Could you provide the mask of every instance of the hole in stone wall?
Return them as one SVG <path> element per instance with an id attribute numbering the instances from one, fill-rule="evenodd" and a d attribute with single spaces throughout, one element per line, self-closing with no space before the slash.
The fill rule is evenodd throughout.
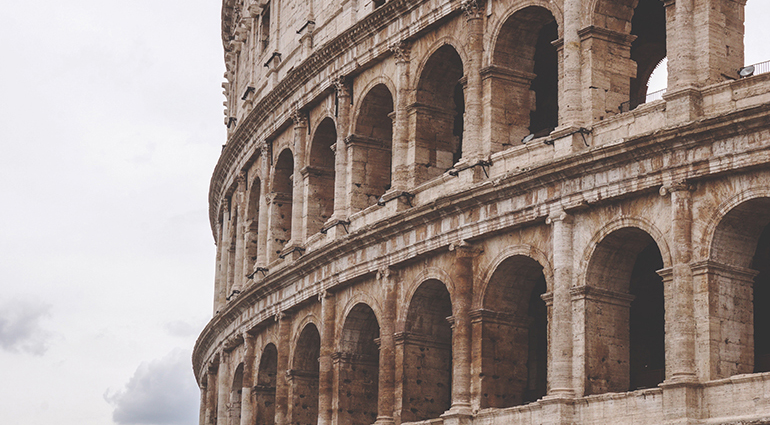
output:
<path id="1" fill-rule="evenodd" d="M 529 128 L 530 134 L 535 134 L 545 130 L 555 128 L 558 124 L 558 59 L 557 50 L 551 43 L 558 38 L 557 25 L 554 20 L 541 28 L 536 42 L 533 71 L 536 76 L 532 81 L 530 89 L 535 93 L 535 108 L 530 113 L 530 121 Z"/>
<path id="2" fill-rule="evenodd" d="M 666 56 L 666 21 L 665 8 L 661 0 L 640 0 L 633 13 L 631 34 L 637 37 L 631 44 L 631 59 L 635 61 L 637 65 L 636 77 L 630 80 L 630 109 L 634 109 L 639 105 L 645 103 L 648 91 L 648 84 L 650 77 L 655 69 L 663 60 Z"/>

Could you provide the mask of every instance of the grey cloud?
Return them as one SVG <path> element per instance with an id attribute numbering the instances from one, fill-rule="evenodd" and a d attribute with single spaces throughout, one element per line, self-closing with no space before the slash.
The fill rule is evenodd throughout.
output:
<path id="1" fill-rule="evenodd" d="M 35 355 L 42 355 L 46 352 L 51 334 L 41 326 L 42 319 L 50 315 L 50 305 L 33 300 L 14 299 L 5 301 L 0 304 L 0 349 L 10 352 L 23 352 Z"/>
<path id="2" fill-rule="evenodd" d="M 141 364 L 123 390 L 113 393 L 108 390 L 103 397 L 114 406 L 113 421 L 120 425 L 177 425 L 197 423 L 199 394 L 190 366 L 190 352 L 179 349 L 175 349 L 165 357 Z"/>
<path id="3" fill-rule="evenodd" d="M 179 337 L 187 337 L 195 335 L 201 329 L 187 322 L 177 320 L 165 324 L 164 329 L 170 336 Z"/>

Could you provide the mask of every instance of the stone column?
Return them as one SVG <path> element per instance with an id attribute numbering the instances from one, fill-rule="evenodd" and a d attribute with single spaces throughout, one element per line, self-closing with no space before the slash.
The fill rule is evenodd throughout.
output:
<path id="1" fill-rule="evenodd" d="M 665 307 L 666 363 L 666 382 L 696 381 L 695 364 L 695 325 L 693 313 L 693 277 L 690 265 L 692 254 L 692 213 L 691 186 L 685 183 L 677 183 L 672 185 L 661 187 L 660 193 L 664 196 L 670 194 L 671 198 L 672 250 L 672 260 L 671 281 L 664 286 Z"/>
<path id="2" fill-rule="evenodd" d="M 207 391 L 207 396 L 205 415 L 205 425 L 216 425 L 217 405 L 217 386 L 218 388 L 217 369 L 214 365 L 210 365 L 207 371 L 206 387 Z"/>
<path id="3" fill-rule="evenodd" d="M 301 171 L 304 167 L 305 152 L 308 127 L 307 114 L 299 110 L 295 110 L 292 114 L 292 119 L 294 123 L 294 156 L 292 203 L 292 218 L 291 239 L 287 245 L 288 250 L 303 246 L 304 240 L 303 218 L 304 190 L 305 183 L 301 176 Z"/>
<path id="4" fill-rule="evenodd" d="M 223 207 L 222 234 L 220 243 L 222 252 L 221 257 L 221 299 L 220 310 L 226 305 L 226 299 L 230 293 L 230 289 L 232 284 L 231 279 L 230 261 L 232 242 L 230 220 L 231 211 L 230 213 L 231 203 L 229 200 L 223 200 Z"/>
<path id="5" fill-rule="evenodd" d="M 256 265 L 260 267 L 266 268 L 268 263 L 267 248 L 268 223 L 269 219 L 269 206 L 267 200 L 267 196 L 269 189 L 268 181 L 269 181 L 271 163 L 270 152 L 271 150 L 269 145 L 266 141 L 261 147 L 261 153 L 260 188 L 259 210 L 258 233 L 258 244 Z"/>
<path id="6" fill-rule="evenodd" d="M 228 408 L 230 395 L 230 388 L 229 357 L 229 353 L 222 351 L 220 355 L 219 365 L 217 375 L 218 380 L 217 385 L 217 409 L 216 416 L 217 420 L 213 423 L 227 423 L 229 416 L 229 412 Z"/>
<path id="7" fill-rule="evenodd" d="M 467 26 L 468 45 L 469 60 L 466 65 L 465 75 L 467 76 L 467 83 L 465 89 L 465 106 L 464 129 L 462 144 L 462 156 L 461 161 L 469 163 L 476 163 L 483 155 L 491 153 L 490 148 L 484 149 L 483 143 L 481 139 L 482 131 L 482 97 L 483 93 L 481 72 L 483 56 L 484 17 L 485 7 L 485 0 L 463 0 L 461 5 L 465 15 Z M 483 175 L 482 171 L 477 171 Z"/>
<path id="8" fill-rule="evenodd" d="M 550 342 L 549 351 L 550 363 L 548 369 L 548 396 L 553 398 L 560 397 L 571 397 L 575 395 L 573 380 L 573 342 L 571 290 L 573 283 L 573 218 L 557 206 L 552 211 L 546 222 L 552 226 L 552 244 L 554 275 L 552 293 L 546 301 L 552 302 L 551 313 L 549 320 Z"/>
<path id="9" fill-rule="evenodd" d="M 699 51 L 696 47 L 694 17 L 694 0 L 666 1 L 666 13 L 669 17 L 673 7 L 675 19 L 667 19 L 667 30 L 668 86 L 667 91 L 663 96 L 667 103 L 666 112 L 668 125 L 690 121 L 701 115 L 701 94 L 697 88 L 696 59 Z"/>
<path id="10" fill-rule="evenodd" d="M 334 391 L 334 374 L 332 360 L 332 355 L 334 352 L 335 330 L 335 316 L 336 318 L 335 298 L 334 294 L 325 291 L 318 295 L 321 303 L 323 325 L 320 345 L 319 362 L 319 384 L 318 407 L 318 425 L 328 425 L 332 423 Z"/>
<path id="11" fill-rule="evenodd" d="M 394 425 L 395 395 L 395 342 L 394 337 L 395 329 L 396 307 L 397 292 L 396 285 L 396 274 L 386 268 L 378 272 L 378 282 L 385 294 L 382 306 L 383 309 L 380 326 L 378 395 L 378 415 L 375 424 L 380 425 Z"/>
<path id="12" fill-rule="evenodd" d="M 223 247 L 224 245 L 222 227 L 223 229 L 223 224 L 220 220 L 216 225 L 216 231 L 218 239 L 216 243 L 215 286 L 214 302 L 213 309 L 215 315 L 220 311 L 225 302 L 224 287 L 226 284 L 226 277 L 223 277 L 223 271 L 226 267 L 223 267 Z"/>
<path id="13" fill-rule="evenodd" d="M 453 277 L 454 283 L 452 327 L 452 364 L 453 368 L 452 379 L 452 401 L 450 410 L 444 415 L 446 423 L 451 422 L 462 421 L 461 417 L 467 417 L 471 415 L 470 385 L 471 357 L 471 329 L 470 310 L 472 302 L 473 286 L 473 259 L 478 255 L 479 251 L 466 242 L 455 245 L 450 245 L 450 250 L 455 252 L 454 270 Z M 449 417 L 456 416 L 456 420 Z"/>
<path id="14" fill-rule="evenodd" d="M 564 0 L 563 72 L 560 79 L 563 83 L 564 104 L 559 105 L 560 115 L 559 127 L 580 127 L 584 121 L 582 104 L 581 83 L 582 78 L 581 55 L 581 42 L 579 34 L 583 4 L 582 0 Z"/>
<path id="15" fill-rule="evenodd" d="M 276 315 L 276 321 L 278 321 L 277 367 L 275 402 L 275 425 L 287 425 L 291 422 L 288 414 L 289 394 L 288 369 L 291 339 L 291 317 L 289 313 L 281 312 Z"/>
<path id="16" fill-rule="evenodd" d="M 347 147 L 345 142 L 345 138 L 349 131 L 351 91 L 349 78 L 343 76 L 335 79 L 333 83 L 335 87 L 337 99 L 337 138 L 334 146 L 335 152 L 335 175 L 334 212 L 332 220 L 345 220 L 349 215 L 348 210 L 350 203 L 348 197 L 350 177 L 347 172 Z"/>
<path id="17" fill-rule="evenodd" d="M 237 185 L 237 189 L 233 196 L 235 197 L 235 204 L 237 220 L 235 231 L 235 258 L 233 274 L 234 278 L 232 290 L 242 291 L 246 278 L 243 272 L 245 260 L 244 256 L 245 246 L 245 237 L 244 233 L 245 223 L 245 211 L 244 204 L 246 181 L 245 173 L 241 173 L 236 177 Z"/>
<path id="18" fill-rule="evenodd" d="M 254 398 L 253 394 L 254 382 L 255 348 L 254 336 L 245 331 L 243 335 L 245 352 L 244 357 L 243 380 L 241 396 L 241 416 L 240 425 L 251 425 L 255 422 Z"/>
<path id="19" fill-rule="evenodd" d="M 199 416 L 199 425 L 207 425 L 207 419 L 206 415 L 207 409 L 207 402 L 208 398 L 207 391 L 207 382 L 204 377 L 204 381 L 200 383 L 200 393 Z"/>
<path id="20" fill-rule="evenodd" d="M 410 61 L 410 51 L 411 47 L 408 42 L 401 42 L 389 48 L 394 55 L 396 63 L 396 82 L 395 117 L 393 130 L 392 149 L 393 158 L 392 163 L 392 178 L 391 191 L 402 191 L 407 188 L 408 176 L 408 165 L 407 161 L 408 147 L 408 109 Z"/>

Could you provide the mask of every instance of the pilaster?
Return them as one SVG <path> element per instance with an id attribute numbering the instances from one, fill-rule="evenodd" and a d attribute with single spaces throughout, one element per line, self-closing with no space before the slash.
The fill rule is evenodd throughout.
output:
<path id="1" fill-rule="evenodd" d="M 333 82 L 336 92 L 337 100 L 337 139 L 334 146 L 335 156 L 335 175 L 334 212 L 331 220 L 346 220 L 350 213 L 350 200 L 348 195 L 351 185 L 350 180 L 352 175 L 348 171 L 348 158 L 347 147 L 345 140 L 349 130 L 350 122 L 351 82 L 349 78 L 342 76 L 335 79 Z"/>
<path id="2" fill-rule="evenodd" d="M 476 163 L 485 155 L 491 155 L 491 146 L 484 146 L 482 139 L 482 99 L 483 93 L 481 73 L 484 47 L 483 46 L 485 0 L 463 0 L 461 6 L 464 12 L 468 37 L 467 45 L 469 56 L 469 60 L 466 65 L 466 71 L 467 81 L 465 87 L 465 112 L 461 163 L 472 165 Z M 474 180 L 479 179 L 485 174 L 475 166 L 468 169 L 474 173 Z"/>
<path id="3" fill-rule="evenodd" d="M 254 397 L 252 392 L 254 385 L 255 346 L 254 336 L 245 331 L 243 335 L 245 351 L 244 357 L 243 380 L 241 396 L 241 408 L 240 425 L 252 425 L 255 421 L 255 406 L 253 405 Z"/>
<path id="4" fill-rule="evenodd" d="M 334 373 L 332 361 L 332 356 L 334 349 L 335 336 L 336 298 L 334 294 L 324 291 L 318 296 L 321 303 L 321 312 L 323 323 L 320 346 L 319 365 L 319 374 L 318 425 L 328 425 L 332 423 L 333 411 L 334 387 Z"/>
<path id="5" fill-rule="evenodd" d="M 396 384 L 395 386 L 396 367 L 395 344 L 395 325 L 397 290 L 396 286 L 397 274 L 388 268 L 384 268 L 378 272 L 377 279 L 385 295 L 382 305 L 382 314 L 380 326 L 379 356 L 378 411 L 376 425 L 391 425 L 395 423 L 394 418 Z"/>
<path id="6" fill-rule="evenodd" d="M 393 147 L 392 176 L 391 192 L 399 192 L 407 189 L 408 175 L 408 164 L 406 160 L 408 151 L 408 104 L 410 76 L 410 57 L 411 45 L 407 42 L 403 41 L 390 47 L 396 62 L 396 91 L 395 114 L 392 143 Z"/>
<path id="7" fill-rule="evenodd" d="M 274 319 L 278 322 L 277 361 L 277 368 L 275 402 L 275 425 L 288 425 L 290 422 L 288 407 L 289 401 L 289 382 L 287 377 L 289 361 L 289 354 L 291 350 L 291 326 L 292 318 L 290 314 L 286 312 L 279 312 Z"/>

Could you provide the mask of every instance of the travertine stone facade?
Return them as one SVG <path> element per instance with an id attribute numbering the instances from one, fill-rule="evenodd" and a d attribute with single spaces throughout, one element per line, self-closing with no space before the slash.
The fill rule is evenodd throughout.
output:
<path id="1" fill-rule="evenodd" d="M 217 246 L 214 316 L 197 341 L 192 362 L 201 390 L 200 425 L 425 423 L 490 425 L 505 424 L 770 424 L 770 240 L 770 73 L 742 78 L 744 0 L 224 0 L 222 12 L 228 137 L 210 184 L 210 220 Z M 668 88 L 661 100 L 646 96 L 650 73 L 668 57 Z"/>

